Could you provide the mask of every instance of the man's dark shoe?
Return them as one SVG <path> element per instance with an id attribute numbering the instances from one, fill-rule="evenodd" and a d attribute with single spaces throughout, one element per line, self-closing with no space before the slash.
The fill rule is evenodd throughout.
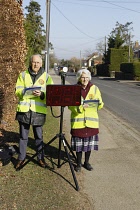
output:
<path id="1" fill-rule="evenodd" d="M 84 168 L 90 171 L 94 170 L 93 169 L 93 167 L 88 163 L 84 163 Z"/>
<path id="2" fill-rule="evenodd" d="M 46 168 L 47 166 L 47 164 L 44 159 L 38 159 L 38 163 L 41 167 Z"/>
<path id="3" fill-rule="evenodd" d="M 81 165 L 77 165 L 75 168 L 76 173 L 77 172 L 81 172 Z"/>
<path id="4" fill-rule="evenodd" d="M 25 162 L 25 160 L 16 160 L 18 161 L 15 167 L 16 171 L 17 170 L 21 167 L 22 167 Z"/>

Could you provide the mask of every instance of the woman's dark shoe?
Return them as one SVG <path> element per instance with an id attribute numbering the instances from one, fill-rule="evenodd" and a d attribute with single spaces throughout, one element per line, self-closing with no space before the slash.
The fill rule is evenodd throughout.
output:
<path id="1" fill-rule="evenodd" d="M 38 159 L 38 163 L 41 167 L 46 168 L 47 166 L 47 164 L 44 159 Z"/>
<path id="2" fill-rule="evenodd" d="M 84 163 L 84 168 L 90 171 L 94 170 L 93 169 L 93 167 L 88 163 Z"/>
<path id="3" fill-rule="evenodd" d="M 75 171 L 77 172 L 81 172 L 81 165 L 82 164 L 78 165 L 75 167 Z"/>

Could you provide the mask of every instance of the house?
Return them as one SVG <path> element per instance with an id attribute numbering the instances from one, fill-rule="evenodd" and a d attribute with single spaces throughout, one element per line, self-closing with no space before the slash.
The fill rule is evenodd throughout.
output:
<path id="1" fill-rule="evenodd" d="M 95 66 L 98 64 L 101 64 L 102 62 L 102 58 L 103 56 L 102 55 L 95 52 L 96 53 L 94 53 L 90 56 L 89 57 L 87 60 L 87 65 L 88 67 Z"/>

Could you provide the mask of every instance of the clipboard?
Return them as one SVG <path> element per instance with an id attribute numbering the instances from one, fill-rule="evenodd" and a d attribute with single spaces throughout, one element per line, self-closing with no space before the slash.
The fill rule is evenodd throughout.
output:
<path id="1" fill-rule="evenodd" d="M 88 107 L 93 107 L 98 106 L 99 102 L 99 100 L 97 99 L 93 99 L 95 100 L 85 100 L 84 99 L 83 104 L 88 104 L 90 106 Z"/>
<path id="2" fill-rule="evenodd" d="M 33 91 L 37 90 L 41 90 L 41 87 L 39 86 L 35 87 L 33 87 L 25 88 L 24 92 L 24 96 L 22 97 L 26 98 L 30 98 L 37 97 L 33 95 Z"/>

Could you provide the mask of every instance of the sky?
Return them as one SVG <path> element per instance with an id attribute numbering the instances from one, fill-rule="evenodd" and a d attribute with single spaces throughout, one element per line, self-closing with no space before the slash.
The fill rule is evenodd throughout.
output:
<path id="1" fill-rule="evenodd" d="M 98 43 L 105 44 L 105 37 L 108 37 L 115 27 L 117 21 L 121 24 L 125 24 L 128 22 L 132 22 L 131 26 L 134 28 L 131 31 L 131 35 L 133 35 L 132 42 L 139 41 L 140 44 L 140 0 L 111 0 L 107 1 L 99 0 L 50 0 L 50 18 L 49 41 L 53 44 L 55 56 L 59 59 L 70 59 L 74 57 L 79 58 L 86 58 L 89 53 L 97 52 L 97 47 Z M 35 0 L 40 4 L 41 8 L 40 14 L 43 18 L 44 27 L 46 30 L 46 4 L 47 0 Z M 24 13 L 26 13 L 25 6 L 29 6 L 30 0 L 23 0 L 23 5 Z"/>

